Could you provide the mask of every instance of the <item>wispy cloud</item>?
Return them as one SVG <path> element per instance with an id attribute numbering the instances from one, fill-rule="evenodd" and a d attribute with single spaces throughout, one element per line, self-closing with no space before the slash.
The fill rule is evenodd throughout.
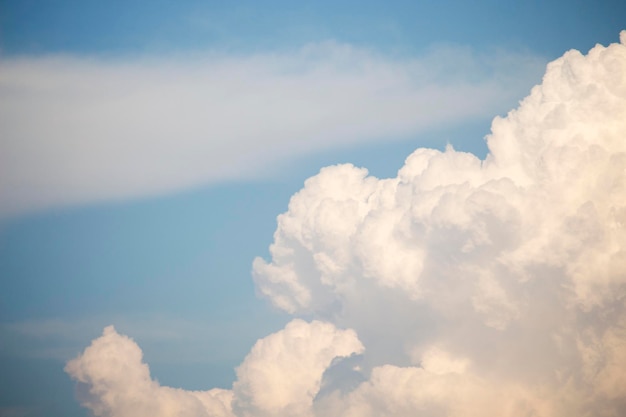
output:
<path id="1" fill-rule="evenodd" d="M 63 318 L 34 319 L 0 323 L 0 353 L 18 357 L 51 359 L 66 361 L 75 356 L 86 342 L 98 336 L 99 330 L 113 323 L 119 331 L 132 335 L 143 344 L 150 345 L 150 356 L 152 360 L 164 363 L 180 363 L 180 354 L 184 356 L 186 362 L 201 363 L 221 361 L 236 362 L 241 358 L 235 354 L 243 355 L 236 346 L 244 346 L 279 324 L 269 324 L 265 327 L 250 322 L 247 317 L 227 317 L 220 320 L 211 320 L 191 319 L 156 313 L 145 313 L 141 314 L 105 314 L 71 319 Z"/>
<path id="2" fill-rule="evenodd" d="M 480 54 L 463 47 L 439 47 L 419 58 L 392 57 L 344 44 L 329 42 L 304 46 L 298 51 L 240 56 L 213 53 L 164 58 L 103 58 L 59 55 L 0 59 L 0 216 L 58 206 L 146 196 L 232 179 L 248 179 L 267 174 L 275 163 L 307 152 L 368 142 L 398 140 L 429 129 L 506 111 L 539 77 L 545 60 L 528 54 L 502 53 Z"/>

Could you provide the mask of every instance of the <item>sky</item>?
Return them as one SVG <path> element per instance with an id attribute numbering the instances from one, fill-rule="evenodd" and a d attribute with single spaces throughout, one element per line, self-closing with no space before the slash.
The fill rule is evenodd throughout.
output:
<path id="1" fill-rule="evenodd" d="M 362 2 L 62 1 L 0 2 L 0 417 L 85 416 L 346 416 L 522 416 L 609 415 L 626 410 L 626 375 L 620 365 L 626 358 L 626 140 L 626 33 L 626 4 L 618 1 L 470 2 Z"/>

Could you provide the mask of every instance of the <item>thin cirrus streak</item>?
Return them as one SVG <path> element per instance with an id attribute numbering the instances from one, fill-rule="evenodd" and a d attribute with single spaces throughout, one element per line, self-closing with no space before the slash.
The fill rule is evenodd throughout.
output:
<path id="1" fill-rule="evenodd" d="M 152 196 L 228 180 L 249 179 L 268 174 L 270 167 L 281 161 L 314 151 L 366 142 L 401 139 L 426 129 L 492 115 L 507 109 L 538 78 L 546 61 L 530 54 L 479 54 L 463 48 L 439 47 L 419 58 L 393 58 L 345 44 L 331 42 L 309 45 L 297 51 L 240 56 L 213 53 L 174 57 L 112 58 L 71 56 L 11 57 L 0 60 L 0 216 L 79 204 Z"/>
<path id="2" fill-rule="evenodd" d="M 488 141 L 490 152 L 485 161 L 450 148 L 443 152 L 418 148 L 393 179 L 367 177 L 367 171 L 350 165 L 326 167 L 291 198 L 288 211 L 279 216 L 270 261 L 255 259 L 252 272 L 259 292 L 286 312 L 317 318 L 309 323 L 297 318 L 280 331 L 258 341 L 238 369 L 233 389 L 190 392 L 163 387 L 151 380 L 137 344 L 109 328 L 83 354 L 69 362 L 65 370 L 85 387 L 83 403 L 98 416 L 186 415 L 227 416 L 348 416 L 353 417 L 464 416 L 610 416 L 626 414 L 626 175 L 626 30 L 620 34 L 621 44 L 594 47 L 586 56 L 573 50 L 549 64 L 542 83 L 505 118 L 495 118 Z M 137 382 L 130 385 L 127 373 Z"/>

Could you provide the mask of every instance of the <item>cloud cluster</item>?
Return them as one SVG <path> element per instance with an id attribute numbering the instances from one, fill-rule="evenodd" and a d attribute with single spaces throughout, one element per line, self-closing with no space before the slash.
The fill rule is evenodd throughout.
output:
<path id="1" fill-rule="evenodd" d="M 502 416 L 513 417 L 617 416 L 626 414 L 626 240 L 626 30 L 619 44 L 594 47 L 586 56 L 574 50 L 548 65 L 542 84 L 534 88 L 515 111 L 494 120 L 488 142 L 490 152 L 485 161 L 450 148 L 443 151 L 417 149 L 393 179 L 378 179 L 351 165 L 329 166 L 307 181 L 303 189 L 291 198 L 288 211 L 279 216 L 269 262 L 257 257 L 252 269 L 258 291 L 276 306 L 294 315 L 319 319 L 310 323 L 297 319 L 280 332 L 259 341 L 238 370 L 233 390 L 203 393 L 207 415 L 255 416 L 442 417 Z M 162 388 L 150 381 L 135 344 L 109 330 L 81 356 L 68 364 L 68 373 L 88 386 L 89 399 L 83 402 L 99 416 L 135 415 L 118 392 L 127 382 L 114 370 L 124 368 L 144 391 L 132 396 L 134 404 L 159 404 Z M 117 339 L 121 349 L 114 356 L 103 347 Z"/>
<path id="2" fill-rule="evenodd" d="M 544 60 L 528 54 L 481 55 L 462 48 L 439 48 L 416 59 L 394 58 L 343 44 L 330 42 L 309 45 L 298 51 L 241 56 L 214 54 L 164 58 L 110 59 L 78 56 L 0 57 L 0 216 L 57 206 L 154 195 L 226 180 L 255 177 L 268 171 L 278 161 L 313 151 L 370 141 L 401 139 L 423 130 L 475 118 L 487 117 L 507 109 L 540 75 Z"/>
<path id="3" fill-rule="evenodd" d="M 78 393 L 80 401 L 97 416 L 120 417 L 165 417 L 178 416 L 182 417 L 273 416 L 300 416 L 309 415 L 314 396 L 319 390 L 324 372 L 335 358 L 359 353 L 364 349 L 353 330 L 337 330 L 332 324 L 315 321 L 308 323 L 297 319 L 290 322 L 283 330 L 259 340 L 237 370 L 238 379 L 233 386 L 233 390 L 213 389 L 204 392 L 188 391 L 161 386 L 158 382 L 151 379 L 148 366 L 142 362 L 142 353 L 137 344 L 128 337 L 118 334 L 112 326 L 105 328 L 102 336 L 94 341 L 80 356 L 67 363 L 66 372 L 79 382 Z"/>

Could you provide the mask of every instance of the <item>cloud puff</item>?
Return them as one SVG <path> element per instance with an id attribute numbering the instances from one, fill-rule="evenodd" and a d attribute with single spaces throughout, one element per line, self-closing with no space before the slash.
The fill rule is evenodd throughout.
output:
<path id="1" fill-rule="evenodd" d="M 348 164 L 325 168 L 292 197 L 287 213 L 280 215 L 269 262 L 257 257 L 252 270 L 259 293 L 285 311 L 326 321 L 294 321 L 282 331 L 259 341 L 239 368 L 233 389 L 211 397 L 211 407 L 230 405 L 234 416 L 414 416 L 469 417 L 491 415 L 514 417 L 616 416 L 626 413 L 626 193 L 626 30 L 619 44 L 595 47 L 585 56 L 574 50 L 549 64 L 542 84 L 534 88 L 518 109 L 494 121 L 488 141 L 490 152 L 484 161 L 450 147 L 443 152 L 421 148 L 409 156 L 395 178 L 381 179 L 368 176 L 367 171 Z M 83 402 L 94 411 L 108 398 L 118 399 L 117 390 L 126 383 L 108 375 L 125 365 L 136 386 L 160 387 L 150 382 L 136 345 L 122 352 L 132 363 L 93 348 L 111 335 L 110 329 L 83 356 L 68 364 L 68 373 L 88 386 L 99 400 Z M 134 398 L 158 398 L 157 390 Z M 111 407 L 97 415 L 117 415 Z"/>
<path id="2" fill-rule="evenodd" d="M 481 55 L 462 48 L 439 48 L 417 59 L 387 57 L 348 45 L 330 42 L 309 45 L 297 51 L 240 56 L 213 54 L 166 58 L 111 59 L 70 56 L 16 57 L 0 59 L 0 216 L 57 206 L 154 195 L 220 181 L 254 177 L 267 172 L 276 162 L 312 151 L 372 141 L 400 139 L 427 129 L 505 111 L 540 75 L 544 60 L 530 55 L 510 54 Z"/>
<path id="3" fill-rule="evenodd" d="M 64 370 L 80 383 L 78 393 L 82 403 L 92 411 L 95 416 L 120 417 L 133 416 L 137 417 L 178 416 L 198 417 L 203 416 L 219 417 L 231 415 L 230 411 L 232 398 L 232 394 L 229 390 L 214 389 L 204 392 L 188 391 L 161 386 L 150 378 L 148 366 L 142 362 L 142 351 L 130 338 L 119 334 L 110 326 L 105 328 L 102 336 L 92 342 L 82 355 L 68 362 Z"/>
<path id="4" fill-rule="evenodd" d="M 237 415 L 250 417 L 277 416 L 291 417 L 312 415 L 310 410 L 315 396 L 320 389 L 323 373 L 335 358 L 349 356 L 355 353 L 362 353 L 363 347 L 353 330 L 338 331 L 332 324 L 315 321 L 309 324 L 297 319 L 288 324 L 285 329 L 258 341 L 237 371 L 238 379 L 233 386 L 235 397 L 233 405 Z"/>

